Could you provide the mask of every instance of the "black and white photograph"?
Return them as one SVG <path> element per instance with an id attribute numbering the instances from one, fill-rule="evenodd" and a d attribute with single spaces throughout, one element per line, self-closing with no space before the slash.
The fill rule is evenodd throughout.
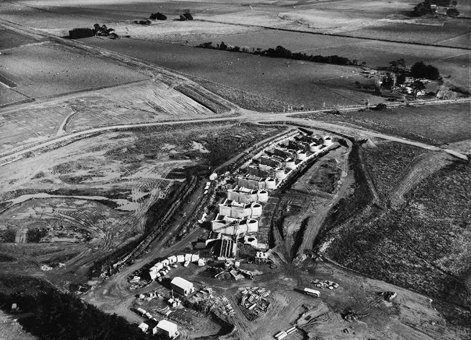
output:
<path id="1" fill-rule="evenodd" d="M 471 0 L 0 0 L 0 340 L 470 340 L 471 330 Z"/>

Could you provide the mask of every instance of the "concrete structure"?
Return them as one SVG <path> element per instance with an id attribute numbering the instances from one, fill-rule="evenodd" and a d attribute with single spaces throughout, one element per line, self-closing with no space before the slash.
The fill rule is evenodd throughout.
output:
<path id="1" fill-rule="evenodd" d="M 224 203 L 219 205 L 219 214 L 230 217 L 235 218 L 256 218 L 262 216 L 262 206 L 258 203 L 241 203 L 228 199 L 226 199 Z"/>
<path id="2" fill-rule="evenodd" d="M 277 168 L 275 171 L 275 175 L 276 179 L 280 181 L 286 178 L 287 176 L 287 174 L 286 174 L 284 169 L 282 168 Z"/>
<path id="3" fill-rule="evenodd" d="M 301 150 L 298 150 L 296 154 L 297 154 L 297 159 L 301 161 L 303 161 L 307 159 L 307 155 L 305 151 Z"/>
<path id="4" fill-rule="evenodd" d="M 250 176 L 251 175 L 259 177 L 266 177 L 270 176 L 272 172 L 272 168 L 267 166 L 260 166 L 262 167 L 252 165 L 247 168 L 247 172 Z"/>
<path id="5" fill-rule="evenodd" d="M 285 168 L 289 170 L 292 170 L 296 168 L 296 166 L 294 158 L 288 158 L 285 163 Z"/>
<path id="6" fill-rule="evenodd" d="M 217 215 L 215 220 L 212 221 L 212 231 L 218 233 L 231 236 L 250 233 L 254 233 L 258 232 L 259 225 L 257 219 L 247 219 L 241 220 L 221 215 Z"/>
<path id="7" fill-rule="evenodd" d="M 170 256 L 167 258 L 170 264 L 174 264 L 177 263 L 177 257 L 173 255 L 174 256 Z"/>
<path id="8" fill-rule="evenodd" d="M 272 190 L 276 189 L 277 184 L 275 180 L 276 179 L 271 178 L 267 178 L 265 181 L 265 188 L 268 190 Z"/>
<path id="9" fill-rule="evenodd" d="M 263 178 L 256 176 L 250 175 L 246 175 L 244 176 L 239 176 L 237 179 L 237 184 L 239 187 L 243 187 L 254 190 L 259 190 L 266 189 L 266 185 Z"/>
<path id="10" fill-rule="evenodd" d="M 271 167 L 272 168 L 276 168 L 281 166 L 282 165 L 280 161 L 275 160 L 270 157 L 266 156 L 262 156 L 257 159 L 257 161 L 261 164 L 266 165 Z"/>
<path id="11" fill-rule="evenodd" d="M 153 332 L 154 335 L 157 334 L 162 336 L 168 339 L 174 339 L 178 337 L 179 335 L 178 328 L 176 324 L 171 322 L 167 320 L 160 320 L 157 325 L 154 327 Z"/>
<path id="12" fill-rule="evenodd" d="M 260 264 L 261 263 L 266 263 L 268 260 L 268 254 L 265 252 L 257 252 L 255 258 L 255 262 Z"/>
<path id="13" fill-rule="evenodd" d="M 232 259 L 234 258 L 237 251 L 237 244 L 230 239 L 228 238 L 225 238 L 221 239 L 220 249 L 218 259 L 221 260 L 228 259 Z"/>
<path id="14" fill-rule="evenodd" d="M 246 203 L 259 202 L 263 203 L 268 201 L 268 192 L 265 190 L 256 190 L 243 187 L 237 187 L 233 189 L 229 189 L 227 193 L 228 195 L 228 199 L 231 200 L 236 201 L 240 203 Z"/>
<path id="15" fill-rule="evenodd" d="M 292 158 L 293 157 L 292 153 L 287 150 L 283 148 L 274 148 L 273 151 L 274 154 L 284 159 L 288 158 Z"/>
<path id="16" fill-rule="evenodd" d="M 172 290 L 176 293 L 181 295 L 186 296 L 194 292 L 194 288 L 193 283 L 190 282 L 180 277 L 176 277 L 172 279 L 171 284 Z"/>

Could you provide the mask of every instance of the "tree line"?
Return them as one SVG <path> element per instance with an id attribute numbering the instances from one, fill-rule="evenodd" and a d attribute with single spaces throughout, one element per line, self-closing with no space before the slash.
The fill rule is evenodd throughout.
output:
<path id="1" fill-rule="evenodd" d="M 356 66 L 360 65 L 358 61 L 336 55 L 325 56 L 319 55 L 312 55 L 300 52 L 293 52 L 281 46 L 277 46 L 276 48 L 269 48 L 264 50 L 259 48 L 250 51 L 248 47 L 243 47 L 227 45 L 223 42 L 214 46 L 211 41 L 199 45 L 196 47 L 227 51 L 247 53 L 257 55 L 274 58 L 281 58 L 298 60 L 339 65 L 347 66 L 351 65 Z M 364 65 L 365 63 L 360 64 Z"/>

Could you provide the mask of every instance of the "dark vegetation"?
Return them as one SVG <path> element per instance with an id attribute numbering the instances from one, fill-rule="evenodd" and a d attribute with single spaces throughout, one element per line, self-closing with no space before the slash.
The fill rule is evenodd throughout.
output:
<path id="1" fill-rule="evenodd" d="M 109 28 L 105 25 L 100 26 L 100 25 L 96 23 L 93 28 L 94 29 L 86 28 L 75 28 L 69 31 L 69 38 L 72 39 L 77 39 L 90 37 L 95 36 L 105 36 L 110 38 L 113 39 L 119 38 L 119 36 L 115 33 L 113 28 Z"/>
<path id="2" fill-rule="evenodd" d="M 456 17 L 460 15 L 460 12 L 456 9 L 457 1 L 447 0 L 425 0 L 414 7 L 412 14 L 417 17 L 428 15 L 435 15 L 439 13 L 440 6 L 446 10 L 446 15 L 450 17 Z"/>
<path id="3" fill-rule="evenodd" d="M 347 58 L 336 55 L 327 56 L 315 55 L 311 55 L 300 52 L 293 52 L 281 46 L 277 46 L 275 49 L 271 48 L 264 50 L 258 48 L 251 52 L 250 50 L 244 47 L 226 45 L 223 41 L 215 46 L 210 41 L 199 45 L 196 47 L 203 48 L 214 49 L 226 51 L 247 53 L 274 58 L 281 58 L 299 60 L 340 65 L 351 65 L 358 66 L 359 64 L 357 60 L 351 60 Z"/>
<path id="4" fill-rule="evenodd" d="M 47 235 L 47 230 L 42 228 L 32 228 L 27 230 L 27 242 L 30 243 L 39 243 L 41 239 Z"/>
<path id="5" fill-rule="evenodd" d="M 340 179 L 341 171 L 337 166 L 337 162 L 333 159 L 329 159 L 327 160 L 321 160 L 319 168 L 313 175 L 309 180 L 309 184 L 313 184 L 321 191 L 329 193 L 333 193 L 337 186 L 338 180 Z"/>
<path id="6" fill-rule="evenodd" d="M 11 243 L 15 242 L 16 231 L 13 229 L 12 229 L 6 228 L 8 229 L 0 230 L 0 242 L 3 243 Z"/>
<path id="7" fill-rule="evenodd" d="M 159 12 L 155 12 L 157 13 L 152 13 L 149 18 L 149 19 L 154 20 L 167 20 L 167 16 L 166 16 L 163 14 Z"/>
<path id="8" fill-rule="evenodd" d="M 2 253 L 0 253 L 0 262 L 12 262 L 16 260 L 15 257 L 10 256 Z"/>
<path id="9" fill-rule="evenodd" d="M 437 68 L 431 65 L 427 65 L 422 62 L 417 62 L 412 66 L 410 70 L 411 74 L 414 78 L 423 78 L 431 80 L 437 80 L 441 77 Z"/>
<path id="10" fill-rule="evenodd" d="M 471 254 L 466 245 L 471 235 L 471 226 L 469 222 L 471 217 L 471 194 L 468 189 L 471 185 L 471 170 L 469 164 L 455 163 L 439 171 L 423 181 L 419 185 L 406 195 L 407 204 L 399 210 L 390 209 L 383 211 L 376 209 L 366 210 L 360 215 L 351 219 L 339 230 L 337 236 L 327 251 L 327 255 L 341 264 L 374 278 L 387 281 L 441 300 L 437 304 L 451 321 L 470 328 L 469 318 L 471 314 L 471 292 L 466 282 L 469 278 Z M 447 303 L 454 303 L 460 315 L 451 315 L 443 306 Z"/>
<path id="11" fill-rule="evenodd" d="M 401 180 L 401 176 L 415 157 L 423 153 L 423 149 L 413 146 L 395 142 L 384 142 L 378 143 L 377 147 L 364 149 L 364 159 L 367 169 L 373 177 L 377 191 L 381 199 L 384 200 L 388 197 L 388 195 Z"/>
<path id="12" fill-rule="evenodd" d="M 134 325 L 129 324 L 125 319 L 114 314 L 110 315 L 102 312 L 97 308 L 82 301 L 73 295 L 60 292 L 47 282 L 34 278 L 18 276 L 5 276 L 0 276 L 0 308 L 8 314 L 12 303 L 16 303 L 23 314 L 17 320 L 26 331 L 36 336 L 40 339 L 50 340 L 79 339 L 108 339 L 112 340 L 119 339 L 157 339 L 144 334 Z"/>
<path id="13" fill-rule="evenodd" d="M 361 164 L 361 158 L 360 151 L 361 145 L 357 142 L 355 142 L 352 147 L 349 157 L 349 168 L 353 173 L 355 178 L 354 189 L 351 195 L 340 199 L 338 203 L 331 209 L 324 223 L 319 232 L 319 235 L 316 240 L 316 243 L 321 240 L 335 227 L 343 224 L 356 215 L 360 215 L 360 212 L 370 205 L 373 200 L 373 195 L 371 189 L 368 184 L 365 172 Z"/>
<path id="14" fill-rule="evenodd" d="M 180 15 L 179 20 L 182 21 L 193 20 L 193 17 L 189 10 L 185 10 L 183 14 Z"/>

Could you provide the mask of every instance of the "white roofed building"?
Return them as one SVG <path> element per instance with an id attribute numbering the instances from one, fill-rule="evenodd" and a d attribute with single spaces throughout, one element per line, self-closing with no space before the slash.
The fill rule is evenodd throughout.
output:
<path id="1" fill-rule="evenodd" d="M 193 283 L 190 282 L 180 277 L 176 277 L 172 279 L 171 284 L 172 290 L 178 294 L 185 296 L 189 295 L 195 291 Z"/>
<path id="2" fill-rule="evenodd" d="M 168 339 L 173 339 L 177 338 L 179 334 L 177 325 L 174 323 L 167 320 L 162 320 L 157 323 L 153 330 L 153 335 L 157 334 L 162 336 Z"/>

